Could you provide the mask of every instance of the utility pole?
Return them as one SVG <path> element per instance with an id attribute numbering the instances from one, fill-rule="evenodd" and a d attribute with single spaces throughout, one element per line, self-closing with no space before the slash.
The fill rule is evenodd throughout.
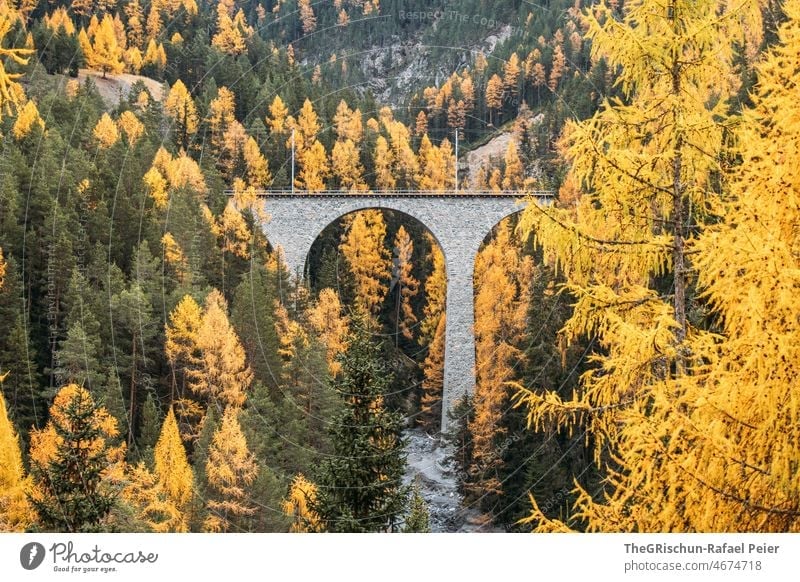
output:
<path id="1" fill-rule="evenodd" d="M 455 185 L 454 192 L 458 193 L 459 186 L 458 179 L 458 149 L 459 141 L 458 143 L 459 131 L 456 127 L 455 134 L 455 160 L 454 169 L 455 167 L 454 173 Z"/>
<path id="2" fill-rule="evenodd" d="M 291 139 L 291 192 L 294 196 L 295 190 L 295 130 L 296 129 L 292 128 Z"/>

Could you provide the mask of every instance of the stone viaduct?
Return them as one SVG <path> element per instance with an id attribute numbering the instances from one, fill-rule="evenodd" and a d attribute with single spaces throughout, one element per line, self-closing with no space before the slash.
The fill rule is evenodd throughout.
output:
<path id="1" fill-rule="evenodd" d="M 476 255 L 485 237 L 502 219 L 523 209 L 524 198 L 518 193 L 463 192 L 454 193 L 402 192 L 353 194 L 345 192 L 306 193 L 302 192 L 261 193 L 270 220 L 264 226 L 265 233 L 272 246 L 282 246 L 286 262 L 291 272 L 303 272 L 308 254 L 314 241 L 329 224 L 352 212 L 365 209 L 388 209 L 406 214 L 422 223 L 437 240 L 444 254 L 447 274 L 445 361 L 442 409 L 442 431 L 446 430 L 448 419 L 447 413 L 464 393 L 472 394 L 475 386 L 475 358 L 473 272 Z M 534 192 L 533 196 L 544 202 L 550 198 L 550 192 Z"/>

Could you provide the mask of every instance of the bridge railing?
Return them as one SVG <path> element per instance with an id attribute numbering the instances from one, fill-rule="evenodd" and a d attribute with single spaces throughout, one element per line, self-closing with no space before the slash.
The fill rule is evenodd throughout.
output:
<path id="1" fill-rule="evenodd" d="M 334 197 L 351 197 L 355 196 L 379 198 L 404 197 L 433 198 L 457 198 L 461 197 L 480 198 L 495 198 L 499 197 L 512 198 L 525 198 L 529 196 L 537 198 L 552 199 L 555 195 L 554 191 L 547 190 L 519 191 L 506 190 L 500 191 L 471 190 L 445 191 L 403 190 L 363 191 L 335 190 L 309 191 L 305 190 L 275 189 L 256 190 L 256 195 L 263 198 Z M 225 190 L 225 194 L 230 196 L 234 194 L 234 190 Z"/>

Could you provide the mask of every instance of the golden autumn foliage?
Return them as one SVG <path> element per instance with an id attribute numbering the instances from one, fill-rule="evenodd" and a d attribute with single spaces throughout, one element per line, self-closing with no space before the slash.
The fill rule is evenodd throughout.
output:
<path id="1" fill-rule="evenodd" d="M 152 65 L 160 72 L 165 69 L 167 62 L 166 52 L 162 43 L 157 43 L 152 37 L 148 42 L 142 61 L 142 66 L 148 65 Z"/>
<path id="2" fill-rule="evenodd" d="M 229 55 L 239 55 L 245 52 L 247 39 L 253 34 L 253 30 L 247 23 L 243 11 L 240 9 L 232 19 L 224 4 L 220 3 L 217 8 L 218 12 L 217 17 L 217 32 L 212 39 L 212 46 Z"/>
<path id="3" fill-rule="evenodd" d="M 213 436 L 206 465 L 206 476 L 213 494 L 207 503 L 209 514 L 204 523 L 205 532 L 225 532 L 237 529 L 237 521 L 254 513 L 255 509 L 246 490 L 254 481 L 258 473 L 258 467 L 254 456 L 250 451 L 238 420 L 239 409 L 234 406 L 226 406 L 219 427 Z"/>
<path id="4" fill-rule="evenodd" d="M 175 509 L 175 517 L 162 525 L 162 531 L 188 531 L 188 517 L 186 513 L 186 507 L 191 498 L 193 489 L 193 474 L 187 459 L 186 452 L 178 428 L 174 412 L 171 407 L 165 419 L 154 452 L 154 467 L 158 485 Z"/>
<path id="5" fill-rule="evenodd" d="M 276 95 L 269 108 L 270 114 L 266 119 L 266 122 L 271 132 L 277 134 L 282 134 L 287 128 L 286 126 L 288 113 L 288 109 L 279 95 Z"/>
<path id="6" fill-rule="evenodd" d="M 397 324 L 400 332 L 406 339 L 414 339 L 414 327 L 418 321 L 411 304 L 412 298 L 416 296 L 419 291 L 419 283 L 413 275 L 413 242 L 404 227 L 400 226 L 394 240 L 394 267 L 393 280 L 397 288 L 398 304 Z"/>
<path id="7" fill-rule="evenodd" d="M 358 145 L 363 138 L 363 124 L 360 110 L 356 109 L 355 111 L 351 110 L 345 101 L 341 100 L 337 107 L 336 111 L 333 118 L 333 123 L 338 140 L 343 141 L 351 140 L 354 145 Z"/>
<path id="8" fill-rule="evenodd" d="M 117 74 L 122 72 L 124 65 L 122 60 L 123 48 L 119 43 L 115 30 L 113 18 L 107 13 L 95 28 L 89 32 L 91 43 L 88 47 L 82 47 L 89 50 L 86 54 L 87 63 L 90 68 L 102 71 L 104 79 L 107 73 Z"/>
<path id="9" fill-rule="evenodd" d="M 108 114 L 109 113 L 104 113 L 98 121 L 93 130 L 93 135 L 98 144 L 101 149 L 108 149 L 117 143 L 120 137 L 117 126 Z"/>
<path id="10" fill-rule="evenodd" d="M 123 497 L 136 509 L 138 517 L 154 532 L 189 532 L 189 504 L 192 498 L 194 485 L 194 476 L 188 461 L 174 412 L 171 408 L 163 424 L 154 452 L 155 471 L 150 471 L 142 462 L 129 468 L 127 483 L 122 492 Z"/>
<path id="11" fill-rule="evenodd" d="M 427 260 L 431 266 L 431 274 L 427 277 L 424 287 L 426 302 L 423 312 L 424 317 L 420 325 L 421 339 L 423 345 L 433 339 L 441 317 L 445 312 L 447 277 L 444 255 L 438 243 L 432 235 L 426 233 L 426 238 L 431 249 Z"/>
<path id="12" fill-rule="evenodd" d="M 221 250 L 247 260 L 250 256 L 250 249 L 252 234 L 241 212 L 236 207 L 233 201 L 229 201 L 220 217 L 215 217 L 206 205 L 202 206 L 203 215 L 211 231 L 220 241 Z"/>
<path id="13" fill-rule="evenodd" d="M 337 360 L 338 356 L 346 350 L 346 339 L 349 329 L 349 318 L 342 314 L 342 306 L 338 294 L 332 289 L 326 288 L 320 291 L 318 299 L 307 311 L 306 317 L 312 329 L 319 337 L 326 347 L 326 358 L 331 375 L 336 376 L 341 369 L 341 363 Z"/>
<path id="14" fill-rule="evenodd" d="M 494 472 L 500 461 L 494 445 L 496 437 L 503 434 L 500 421 L 510 394 L 507 383 L 516 379 L 516 370 L 525 357 L 520 345 L 525 334 L 529 301 L 529 287 L 533 274 L 533 264 L 530 256 L 523 256 L 521 246 L 512 235 L 509 221 L 505 220 L 497 227 L 496 237 L 479 252 L 476 259 L 474 280 L 475 286 L 476 387 L 474 397 L 474 418 L 468 423 L 473 439 L 473 461 L 472 474 L 482 476 L 482 494 L 488 493 L 499 494 L 502 490 L 502 485 Z"/>
<path id="15" fill-rule="evenodd" d="M 519 156 L 517 146 L 514 140 L 510 140 L 506 151 L 504 160 L 505 164 L 505 169 L 502 184 L 503 190 L 518 190 L 522 188 L 524 183 L 524 168 L 521 160 Z"/>
<path id="16" fill-rule="evenodd" d="M 307 35 L 313 33 L 316 28 L 317 21 L 310 0 L 298 0 L 298 4 L 303 34 Z"/>
<path id="17" fill-rule="evenodd" d="M 40 130 L 44 131 L 45 124 L 39 113 L 37 106 L 32 100 L 28 100 L 19 110 L 14 124 L 12 127 L 12 134 L 16 140 L 20 140 L 28 135 L 38 126 Z"/>
<path id="18" fill-rule="evenodd" d="M 321 519 L 312 508 L 317 496 L 317 488 L 315 484 L 305 478 L 303 474 L 298 474 L 293 479 L 287 496 L 282 503 L 282 509 L 285 514 L 293 519 L 290 528 L 290 532 L 297 533 L 314 533 L 322 530 Z"/>
<path id="19" fill-rule="evenodd" d="M 119 115 L 117 122 L 119 128 L 124 135 L 127 141 L 130 146 L 135 146 L 138 141 L 145 131 L 144 125 L 136 116 L 132 111 L 125 111 Z"/>
<path id="20" fill-rule="evenodd" d="M 321 128 L 318 116 L 310 100 L 306 99 L 297 118 L 287 117 L 287 126 L 294 131 L 293 136 L 287 142 L 287 147 L 291 147 L 293 138 L 297 161 L 300 170 L 295 180 L 295 187 L 312 192 L 319 191 L 325 189 L 325 180 L 330 173 L 330 168 L 327 153 L 322 143 L 318 141 L 317 136 Z"/>
<path id="21" fill-rule="evenodd" d="M 25 476 L 19 442 L 16 432 L 9 418 L 4 396 L 0 391 L 0 532 L 23 532 L 35 519 L 35 514 L 26 497 L 26 492 L 30 487 L 30 480 Z M 0 252 L 0 268 L 2 268 L 2 256 Z M 3 376 L 0 371 L 0 386 Z M 0 273 L 0 283 L 2 280 L 2 273 Z"/>
<path id="22" fill-rule="evenodd" d="M 388 291 L 387 285 L 391 274 L 391 262 L 389 254 L 385 247 L 386 227 L 382 213 L 377 210 L 367 210 L 356 213 L 339 248 L 346 260 L 354 280 L 355 302 L 357 307 L 375 318 Z"/>
<path id="23" fill-rule="evenodd" d="M 163 252 L 164 260 L 166 264 L 171 266 L 175 273 L 177 278 L 180 282 L 185 283 L 190 275 L 189 265 L 188 260 L 179 244 L 175 239 L 171 233 L 167 232 L 162 237 L 161 241 Z"/>
<path id="24" fill-rule="evenodd" d="M 20 106 L 25 101 L 24 92 L 21 85 L 17 81 L 23 75 L 19 73 L 10 73 L 6 71 L 5 65 L 6 59 L 19 65 L 27 65 L 28 57 L 35 52 L 32 48 L 8 47 L 4 41 L 7 35 L 18 18 L 16 12 L 4 3 L 3 7 L 0 11 L 0 121 L 3 114 L 12 115 Z"/>
<path id="25" fill-rule="evenodd" d="M 384 136 L 380 135 L 377 140 L 374 154 L 375 174 L 375 185 L 377 190 L 393 190 L 396 186 L 396 180 L 393 173 L 394 158 L 388 142 Z"/>
<path id="26" fill-rule="evenodd" d="M 455 162 L 450 142 L 446 138 L 439 146 L 433 145 L 426 133 L 421 139 L 418 155 L 420 172 L 416 178 L 419 189 L 425 191 L 437 191 L 441 192 L 453 188 L 454 184 L 454 166 Z"/>
<path id="27" fill-rule="evenodd" d="M 229 322 L 227 314 L 227 302 L 219 291 L 213 289 L 206 298 L 201 325 L 197 332 L 197 342 L 201 355 L 198 369 L 186 371 L 190 376 L 190 386 L 193 392 L 211 402 L 215 401 L 224 406 L 239 407 L 245 402 L 246 394 L 254 375 L 247 364 L 245 353 L 234 328 Z"/>
<path id="28" fill-rule="evenodd" d="M 44 428 L 31 430 L 29 456 L 34 482 L 29 494 L 42 525 L 66 531 L 75 531 L 87 527 L 98 527 L 111 510 L 116 493 L 124 479 L 126 445 L 117 443 L 119 434 L 116 420 L 105 408 L 97 406 L 88 391 L 74 384 L 70 384 L 59 390 L 50 408 L 50 419 Z"/>
<path id="29" fill-rule="evenodd" d="M 714 368 L 717 349 L 724 349 L 725 339 L 694 328 L 687 317 L 687 290 L 695 275 L 703 284 L 702 256 L 685 252 L 694 242 L 693 235 L 711 215 L 721 213 L 719 190 L 726 185 L 727 133 L 729 101 L 737 87 L 727 83 L 734 56 L 734 43 L 759 42 L 752 35 L 761 28 L 759 2 L 673 1 L 669 10 L 655 1 L 626 2 L 622 21 L 612 15 L 608 6 L 600 5 L 585 16 L 593 55 L 620 69 L 619 84 L 627 99 L 607 102 L 590 120 L 567 124 L 562 145 L 571 164 L 572 184 L 581 184 L 582 194 L 572 208 L 552 209 L 530 206 L 523 216 L 521 229 L 534 233 L 547 255 L 559 261 L 577 303 L 562 332 L 566 339 L 593 335 L 600 347 L 573 398 L 563 399 L 553 391 L 539 396 L 525 389 L 519 394 L 528 406 L 531 426 L 585 427 L 592 438 L 598 463 L 610 456 L 616 467 L 608 469 L 606 495 L 599 501 L 578 486 L 575 515 L 595 531 L 719 531 L 786 526 L 787 513 L 760 513 L 762 477 L 771 473 L 756 458 L 761 447 L 754 439 L 749 450 L 736 450 L 734 434 L 752 425 L 739 421 L 752 406 L 739 381 L 725 387 L 725 405 L 717 408 L 707 373 Z M 561 531 L 573 524 L 545 518 L 535 504 L 531 520 L 542 531 Z M 665 277 L 673 284 L 669 294 L 660 293 L 652 282 Z M 722 246 L 718 258 L 738 267 Z M 692 54 L 692 67 L 679 65 L 685 54 Z M 688 229 L 689 212 L 698 229 Z"/>
<path id="30" fill-rule="evenodd" d="M 325 179 L 330 175 L 330 167 L 327 154 L 323 145 L 321 142 L 314 140 L 310 147 L 303 154 L 301 164 L 301 169 L 296 180 L 296 187 L 305 189 L 309 192 L 317 192 L 325 189 Z"/>
<path id="31" fill-rule="evenodd" d="M 44 16 L 43 22 L 55 35 L 59 30 L 62 26 L 64 31 L 68 36 L 74 35 L 76 31 L 74 24 L 65 7 L 63 6 Z"/>
<path id="32" fill-rule="evenodd" d="M 245 162 L 246 170 L 247 185 L 252 188 L 257 189 L 264 189 L 270 185 L 272 178 L 267 160 L 261 152 L 257 142 L 253 137 L 248 137 L 243 149 L 243 157 Z"/>
<path id="33" fill-rule="evenodd" d="M 339 140 L 333 146 L 331 157 L 331 163 L 334 175 L 337 179 L 341 189 L 356 192 L 368 190 L 368 186 L 364 180 L 364 169 L 360 161 L 360 153 L 353 140 L 349 138 L 343 141 Z"/>
<path id="34" fill-rule="evenodd" d="M 181 144 L 186 147 L 189 137 L 197 132 L 198 124 L 198 116 L 195 104 L 188 90 L 182 81 L 179 78 L 171 87 L 164 104 L 164 109 L 167 115 L 173 119 L 176 125 L 176 129 Z"/>
<path id="35" fill-rule="evenodd" d="M 160 171 L 156 167 L 151 167 L 144 175 L 142 179 L 147 190 L 148 195 L 153 199 L 155 208 L 161 210 L 166 208 L 169 200 L 167 188 L 167 183 Z M 172 253 L 173 244 L 174 240 L 168 240 L 165 244 L 165 248 L 169 248 Z"/>

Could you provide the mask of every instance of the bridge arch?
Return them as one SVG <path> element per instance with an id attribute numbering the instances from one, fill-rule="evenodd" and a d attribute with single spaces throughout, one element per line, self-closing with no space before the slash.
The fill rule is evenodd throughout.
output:
<path id="1" fill-rule="evenodd" d="M 303 275 L 308 254 L 314 242 L 327 226 L 346 215 L 359 210 L 382 209 L 397 211 L 412 217 L 426 227 L 438 242 L 445 258 L 447 277 L 444 388 L 442 400 L 442 432 L 447 430 L 449 411 L 464 394 L 473 394 L 475 385 L 475 361 L 473 271 L 477 253 L 484 239 L 501 220 L 522 210 L 524 199 L 517 194 L 477 193 L 424 193 L 418 192 L 353 194 L 336 192 L 320 193 L 272 193 L 263 196 L 264 208 L 271 218 L 264 226 L 265 235 L 272 245 L 283 248 L 284 260 L 292 273 Z M 546 200 L 549 193 L 540 193 L 539 200 Z"/>

